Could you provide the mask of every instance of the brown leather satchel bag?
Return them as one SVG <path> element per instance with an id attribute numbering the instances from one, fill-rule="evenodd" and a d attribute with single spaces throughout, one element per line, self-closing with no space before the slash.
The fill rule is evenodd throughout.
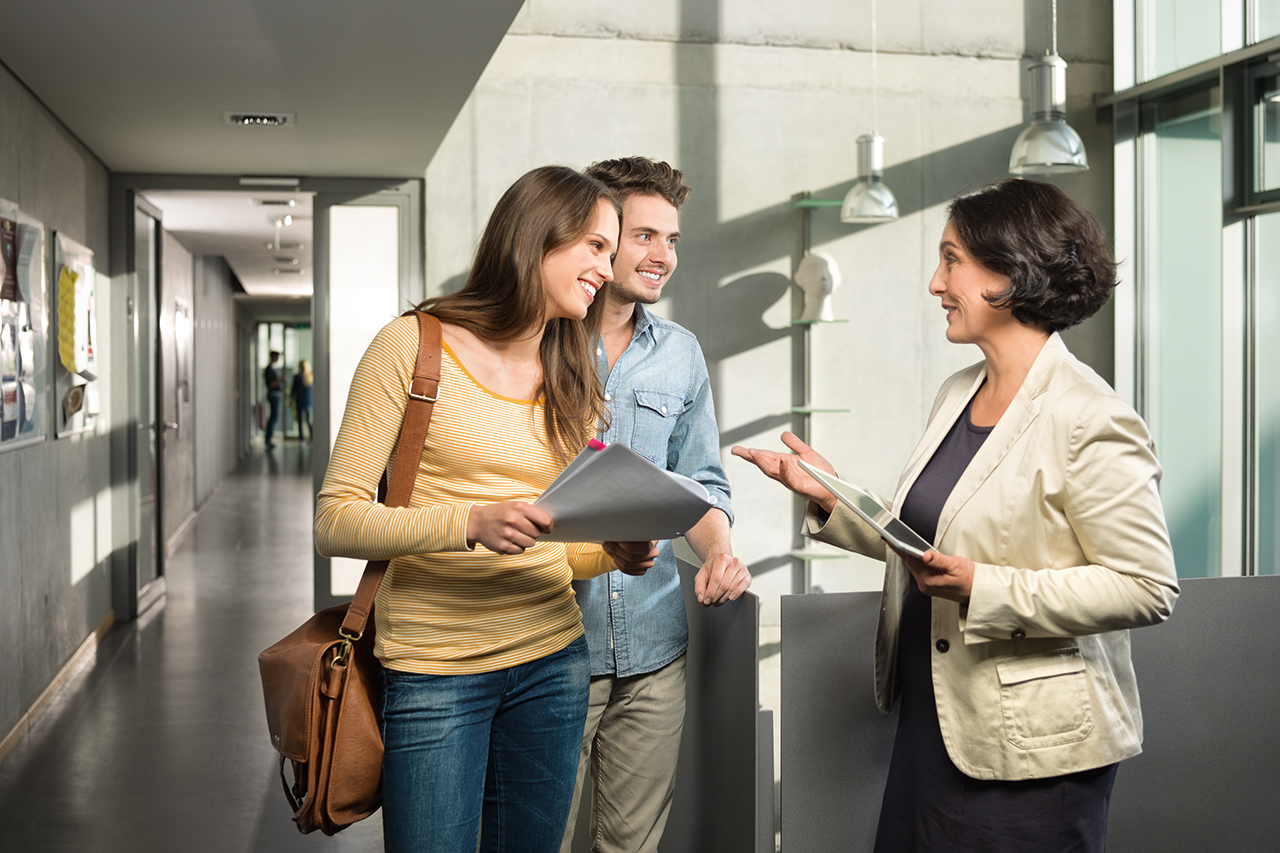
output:
<path id="1" fill-rule="evenodd" d="M 268 726 L 274 748 L 280 753 L 280 777 L 297 826 L 304 834 L 318 829 L 329 836 L 372 814 L 381 804 L 380 780 L 383 751 L 379 722 L 381 708 L 380 665 L 374 654 L 374 627 L 367 622 L 389 561 L 368 562 L 352 602 L 320 611 L 293 632 L 258 655 Z M 419 311 L 418 316 L 420 337 L 415 373 L 397 446 L 395 469 L 385 494 L 386 506 L 406 506 L 410 497 L 440 380 L 441 331 L 438 319 Z M 294 781 L 290 786 L 284 771 L 285 760 L 292 762 Z"/>

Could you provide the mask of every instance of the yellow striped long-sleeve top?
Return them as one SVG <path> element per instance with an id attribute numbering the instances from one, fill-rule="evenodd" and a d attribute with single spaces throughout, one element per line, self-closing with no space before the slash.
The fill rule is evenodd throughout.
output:
<path id="1" fill-rule="evenodd" d="M 541 402 L 500 397 L 478 384 L 446 344 L 441 357 L 441 381 L 409 506 L 392 509 L 376 502 L 376 487 L 395 450 L 418 349 L 418 321 L 411 317 L 394 320 L 380 331 L 358 364 L 317 504 L 314 539 L 321 555 L 391 560 L 375 602 L 376 652 L 386 666 L 400 671 L 437 674 L 480 673 L 514 666 L 557 652 L 584 632 L 570 582 L 573 577 L 592 577 L 614 568 L 599 546 L 541 542 L 519 555 L 499 555 L 478 544 L 471 550 L 466 543 L 466 523 L 473 504 L 535 500 L 564 467 L 547 443 Z"/>

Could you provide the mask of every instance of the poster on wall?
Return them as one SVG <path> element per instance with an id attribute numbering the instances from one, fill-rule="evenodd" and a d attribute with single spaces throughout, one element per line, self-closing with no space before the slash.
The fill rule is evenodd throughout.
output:
<path id="1" fill-rule="evenodd" d="M 54 296 L 57 363 L 55 369 L 54 396 L 58 438 L 95 429 L 98 412 L 98 396 L 97 331 L 95 299 L 95 271 L 93 265 L 93 251 L 59 232 L 55 238 L 54 281 Z"/>
<path id="2" fill-rule="evenodd" d="M 43 223 L 26 214 L 14 203 L 0 199 L 0 452 L 44 440 L 47 434 L 46 417 L 48 389 L 45 361 L 47 333 L 47 314 L 45 308 L 45 233 Z"/>

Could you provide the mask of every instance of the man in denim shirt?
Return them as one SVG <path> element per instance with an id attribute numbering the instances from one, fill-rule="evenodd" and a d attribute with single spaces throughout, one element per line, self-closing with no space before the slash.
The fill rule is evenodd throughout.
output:
<path id="1" fill-rule="evenodd" d="M 720 459 L 719 436 L 704 357 L 694 335 L 677 324 L 652 315 L 643 306 L 659 300 L 663 286 L 675 270 L 680 207 L 690 193 L 681 173 L 663 162 L 631 157 L 593 164 L 586 172 L 612 188 L 623 203 L 622 228 L 597 346 L 597 362 L 612 417 L 602 441 L 625 443 L 660 467 L 688 476 L 705 485 L 715 505 L 684 537 L 704 563 L 695 580 L 695 594 L 704 607 L 737 599 L 751 582 L 745 565 L 731 554 L 729 487 Z M 584 778 L 589 767 L 596 787 L 590 828 L 595 851 L 625 853 L 656 850 L 671 807 L 685 707 L 685 652 L 689 638 L 682 593 L 671 541 L 663 541 L 655 565 L 642 577 L 615 572 L 574 585 L 591 654 L 590 702 L 578 772 L 578 782 L 562 853 L 570 850 Z"/>

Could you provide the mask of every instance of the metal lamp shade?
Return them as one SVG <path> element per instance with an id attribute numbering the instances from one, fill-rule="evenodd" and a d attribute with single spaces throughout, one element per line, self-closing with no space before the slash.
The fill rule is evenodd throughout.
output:
<path id="1" fill-rule="evenodd" d="M 893 193 L 883 182 L 883 147 L 884 139 L 877 134 L 872 133 L 858 137 L 858 178 L 843 200 L 840 217 L 842 222 L 852 224 L 865 224 L 896 220 L 899 216 L 897 201 Z"/>
<path id="2" fill-rule="evenodd" d="M 1065 80 L 1066 64 L 1057 54 L 1051 54 L 1030 66 L 1033 122 L 1020 133 L 1013 147 L 1010 159 L 1009 172 L 1014 175 L 1061 175 L 1088 169 L 1087 155 L 1080 135 L 1065 121 Z"/>

